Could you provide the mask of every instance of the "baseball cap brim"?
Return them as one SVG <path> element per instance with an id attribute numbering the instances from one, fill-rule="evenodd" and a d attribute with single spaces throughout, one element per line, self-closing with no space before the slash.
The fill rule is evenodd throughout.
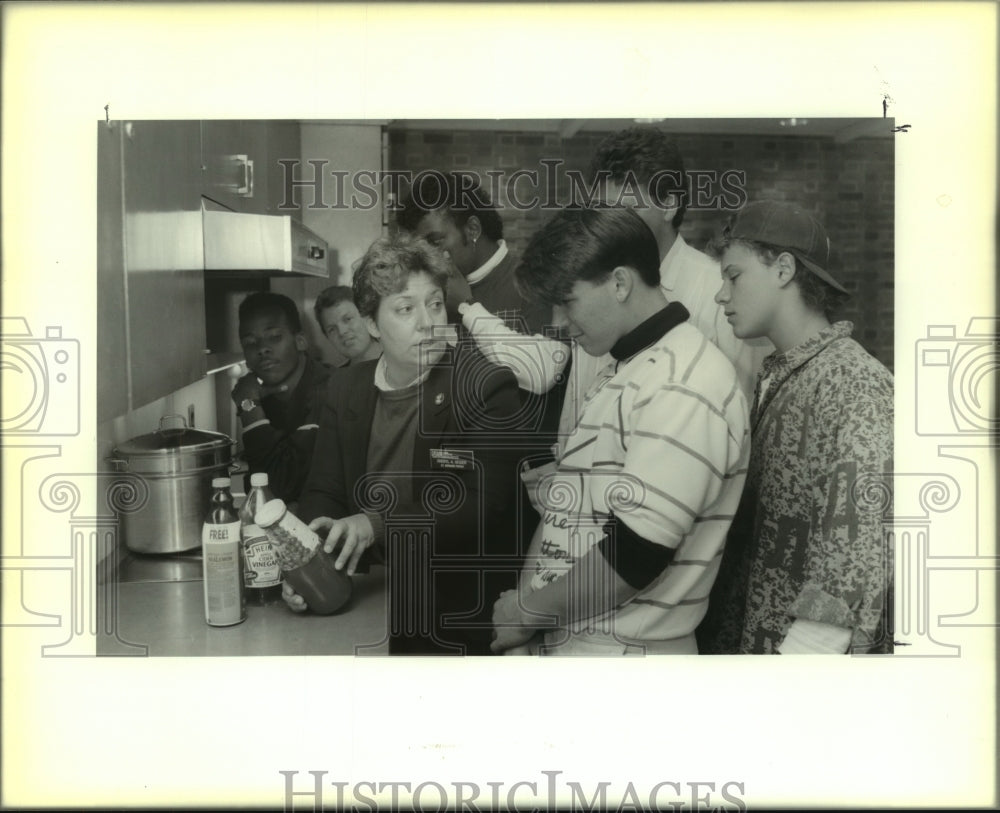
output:
<path id="1" fill-rule="evenodd" d="M 831 274 L 816 263 L 804 256 L 802 252 L 792 248 L 783 248 L 787 251 L 792 254 L 805 266 L 814 274 L 835 289 L 845 294 L 851 295 Z"/>

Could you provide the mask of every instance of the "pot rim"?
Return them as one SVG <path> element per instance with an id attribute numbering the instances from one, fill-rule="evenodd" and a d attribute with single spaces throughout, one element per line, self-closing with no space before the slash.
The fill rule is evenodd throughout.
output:
<path id="1" fill-rule="evenodd" d="M 115 458 L 159 460 L 182 457 L 191 454 L 219 450 L 229 446 L 231 452 L 234 441 L 227 435 L 207 430 L 189 429 L 183 415 L 167 415 L 160 419 L 160 428 L 150 433 L 132 438 L 115 447 L 112 454 Z M 180 428 L 164 428 L 164 422 L 169 418 L 179 418 L 184 425 Z M 185 437 L 195 438 L 195 442 L 183 443 Z"/>

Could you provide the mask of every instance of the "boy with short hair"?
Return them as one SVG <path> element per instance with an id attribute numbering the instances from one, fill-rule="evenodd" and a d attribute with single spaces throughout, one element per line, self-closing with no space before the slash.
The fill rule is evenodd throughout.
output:
<path id="1" fill-rule="evenodd" d="M 244 452 L 251 472 L 267 472 L 273 495 L 291 503 L 298 499 L 310 467 L 324 390 L 329 376 L 329 368 L 308 357 L 298 309 L 289 297 L 271 292 L 256 292 L 247 296 L 239 306 L 239 339 L 250 371 L 237 382 L 231 394 L 242 425 Z"/>
<path id="2" fill-rule="evenodd" d="M 538 629 L 544 630 L 543 654 L 695 654 L 694 630 L 704 614 L 723 544 L 742 489 L 749 444 L 746 401 L 730 361 L 690 323 L 683 304 L 668 301 L 659 285 L 659 256 L 653 234 L 632 209 L 596 206 L 561 211 L 533 237 L 516 272 L 519 286 L 553 308 L 553 317 L 590 356 L 612 355 L 584 398 L 580 418 L 561 449 L 552 472 L 542 475 L 534 494 L 544 513 L 526 558 L 519 591 L 504 592 L 494 607 L 495 652 L 520 652 Z"/>
<path id="3" fill-rule="evenodd" d="M 314 305 L 314 312 L 317 323 L 324 335 L 340 355 L 347 360 L 339 366 L 348 366 L 354 363 L 378 358 L 381 354 L 381 345 L 368 331 L 367 327 L 355 304 L 352 289 L 347 286 L 330 286 L 319 293 Z"/>
<path id="4" fill-rule="evenodd" d="M 396 224 L 402 229 L 424 239 L 447 254 L 459 276 L 449 283 L 449 312 L 454 316 L 459 305 L 475 302 L 478 306 L 464 323 L 478 316 L 495 316 L 511 329 L 527 334 L 542 333 L 549 320 L 548 309 L 521 296 L 514 284 L 515 259 L 503 238 L 503 222 L 495 205 L 473 176 L 457 172 L 432 172 L 418 174 L 412 189 L 403 198 L 396 213 Z"/>
<path id="5" fill-rule="evenodd" d="M 830 243 L 822 224 L 794 203 L 764 201 L 748 204 L 729 222 L 718 241 L 723 284 L 716 297 L 738 337 L 767 336 L 777 349 L 765 360 L 751 412 L 752 448 L 746 489 L 727 546 L 707 617 L 698 632 L 701 650 L 716 653 L 829 653 L 891 651 L 891 633 L 884 626 L 891 581 L 891 558 L 883 540 L 882 516 L 865 508 L 856 491 L 866 475 L 885 476 L 892 471 L 893 413 L 893 380 L 889 371 L 852 339 L 850 322 L 830 323 L 829 312 L 847 292 L 829 271 Z"/>
<path id="6" fill-rule="evenodd" d="M 458 172 L 429 172 L 418 177 L 413 188 L 403 197 L 395 219 L 399 228 L 423 238 L 447 254 L 455 271 L 448 284 L 449 315 L 472 335 L 482 352 L 493 362 L 512 369 L 529 405 L 542 406 L 539 401 L 528 398 L 528 394 L 544 397 L 543 431 L 549 435 L 555 430 L 562 401 L 562 386 L 557 383 L 568 359 L 566 347 L 545 333 L 551 322 L 551 310 L 542 303 L 529 301 L 515 287 L 514 272 L 517 262 L 503 238 L 503 222 L 496 207 L 474 177 Z"/>
<path id="7" fill-rule="evenodd" d="M 734 365 L 745 395 L 750 400 L 760 363 L 774 348 L 764 339 L 744 340 L 734 335 L 714 297 L 718 276 L 718 262 L 687 243 L 680 233 L 691 196 L 691 183 L 677 144 L 668 133 L 654 126 L 636 126 L 611 134 L 600 143 L 591 161 L 590 173 L 607 203 L 633 207 L 653 233 L 658 248 L 660 285 L 668 299 L 682 303 L 689 313 L 689 323 L 703 332 Z M 596 359 L 574 351 L 560 429 L 564 432 L 574 424 L 582 394 L 607 358 Z"/>

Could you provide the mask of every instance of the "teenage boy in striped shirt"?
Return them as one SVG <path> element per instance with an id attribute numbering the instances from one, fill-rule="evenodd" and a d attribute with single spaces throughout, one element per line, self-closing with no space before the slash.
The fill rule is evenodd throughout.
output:
<path id="1" fill-rule="evenodd" d="M 537 480 L 532 491 L 543 518 L 531 542 L 518 590 L 504 592 L 494 606 L 495 652 L 538 651 L 543 654 L 696 654 L 694 631 L 704 614 L 724 543 L 744 482 L 749 449 L 747 402 L 732 364 L 689 320 L 683 304 L 668 301 L 660 286 L 658 246 L 651 230 L 634 211 L 620 207 L 596 206 L 562 210 L 532 238 L 516 273 L 521 289 L 554 308 L 553 317 L 589 356 L 612 355 L 584 397 L 576 426 L 562 445 L 554 468 Z"/>
<path id="2" fill-rule="evenodd" d="M 689 313 L 689 323 L 703 332 L 735 366 L 745 396 L 751 401 L 757 376 L 764 358 L 775 349 L 766 338 L 742 338 L 735 336 L 714 296 L 718 286 L 719 262 L 687 243 L 681 233 L 692 194 L 692 177 L 687 173 L 677 144 L 669 134 L 654 126 L 636 126 L 609 135 L 598 147 L 591 161 L 590 174 L 597 191 L 605 202 L 632 207 L 653 232 L 658 247 L 660 284 L 668 300 L 681 302 Z M 608 361 L 607 357 L 595 358 L 574 348 L 560 422 L 561 433 L 575 425 L 579 403 L 595 375 Z"/>

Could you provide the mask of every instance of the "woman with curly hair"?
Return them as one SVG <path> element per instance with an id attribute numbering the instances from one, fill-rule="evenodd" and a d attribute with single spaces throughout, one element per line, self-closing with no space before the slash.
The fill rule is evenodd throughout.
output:
<path id="1" fill-rule="evenodd" d="M 389 585 L 389 654 L 488 654 L 490 633 L 489 615 L 495 578 L 490 568 L 503 569 L 503 554 L 517 555 L 514 502 L 517 483 L 517 456 L 503 435 L 515 426 L 521 408 L 514 374 L 486 360 L 471 341 L 459 342 L 445 315 L 448 262 L 441 252 L 423 240 L 404 234 L 374 242 L 356 268 L 353 284 L 355 302 L 370 334 L 381 342 L 383 356 L 334 371 L 322 414 L 313 461 L 298 511 L 336 555 L 335 565 L 352 575 L 371 558 L 385 558 Z M 305 609 L 303 600 L 286 588 L 285 600 L 293 610 Z M 516 561 L 507 568 L 514 579 Z"/>

